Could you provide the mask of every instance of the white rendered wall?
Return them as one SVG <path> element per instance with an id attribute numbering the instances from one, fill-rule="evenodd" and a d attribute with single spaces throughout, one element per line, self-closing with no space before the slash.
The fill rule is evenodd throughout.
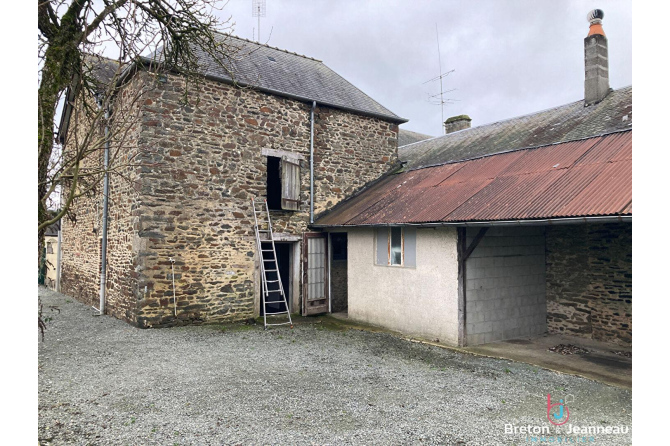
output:
<path id="1" fill-rule="evenodd" d="M 416 267 L 411 268 L 375 265 L 375 234 L 372 228 L 357 228 L 348 231 L 348 315 L 350 320 L 356 320 L 412 335 L 416 335 L 456 346 L 458 342 L 458 296 L 457 233 L 455 228 L 416 229 Z"/>

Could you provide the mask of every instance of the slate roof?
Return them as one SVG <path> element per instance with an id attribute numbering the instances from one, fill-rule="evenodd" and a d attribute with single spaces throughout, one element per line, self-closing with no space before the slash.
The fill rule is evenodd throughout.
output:
<path id="1" fill-rule="evenodd" d="M 314 101 L 321 104 L 380 118 L 398 123 L 407 122 L 377 102 L 324 64 L 322 61 L 227 34 L 218 34 L 217 39 L 224 46 L 233 50 L 231 54 L 222 59 L 225 69 L 208 54 L 200 49 L 199 53 L 201 69 L 205 75 L 216 80 L 227 82 L 235 82 L 243 86 L 251 86 L 270 93 L 283 95 L 308 102 Z M 160 51 L 151 58 L 144 58 L 145 62 L 160 61 Z"/>
<path id="2" fill-rule="evenodd" d="M 84 75 L 86 76 L 86 80 L 91 83 L 93 88 L 97 91 L 102 91 L 108 86 L 109 82 L 116 78 L 120 77 L 122 70 L 119 69 L 119 61 L 100 56 L 98 55 L 86 54 L 83 59 L 84 67 Z"/>
<path id="3" fill-rule="evenodd" d="M 469 159 L 483 155 L 580 139 L 632 128 L 632 85 L 610 92 L 602 102 L 585 108 L 583 100 L 539 112 L 486 125 L 463 130 L 412 144 L 399 148 L 399 158 L 407 163 L 407 168 L 411 169 L 439 164 L 451 161 Z"/>
<path id="4" fill-rule="evenodd" d="M 57 222 L 50 225 L 46 228 L 45 233 L 45 237 L 56 236 L 58 236 L 58 232 L 60 231 L 60 221 L 57 221 Z"/>
<path id="5" fill-rule="evenodd" d="M 428 135 L 403 129 L 399 129 L 398 138 L 398 147 L 424 140 L 429 139 L 434 137 L 429 135 Z"/>
<path id="6" fill-rule="evenodd" d="M 632 217 L 632 130 L 590 138 L 484 156 L 475 159 L 455 162 L 388 175 L 362 193 L 344 202 L 316 220 L 314 227 L 345 226 L 365 226 L 421 224 L 455 224 L 556 219 L 582 217 Z"/>

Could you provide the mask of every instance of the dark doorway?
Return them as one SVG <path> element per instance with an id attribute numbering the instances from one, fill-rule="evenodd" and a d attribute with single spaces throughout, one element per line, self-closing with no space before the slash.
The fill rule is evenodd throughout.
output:
<path id="1" fill-rule="evenodd" d="M 277 256 L 277 263 L 286 298 L 289 303 L 289 309 L 291 305 L 291 283 L 290 279 L 291 261 L 293 247 L 291 243 L 279 243 L 275 242 L 275 248 Z M 269 295 L 266 299 L 265 309 L 261 303 L 260 316 L 264 315 L 266 310 L 269 313 L 285 311 L 286 308 L 279 292 L 272 292 L 278 290 L 278 283 L 269 283 Z M 268 281 L 277 280 L 277 273 L 268 271 L 267 274 Z M 263 249 L 270 249 L 271 244 L 268 242 L 263 242 Z M 264 258 L 272 258 L 272 252 L 264 252 Z M 266 268 L 273 264 L 272 262 L 265 262 Z M 263 291 L 261 282 L 261 293 Z"/>
<path id="2" fill-rule="evenodd" d="M 282 210 L 281 201 L 282 196 L 281 189 L 281 159 L 277 157 L 267 156 L 267 200 L 268 208 L 272 210 Z"/>
<path id="3" fill-rule="evenodd" d="M 347 233 L 331 233 L 331 248 L 332 255 L 330 268 L 331 284 L 331 313 L 348 312 L 347 260 Z"/>

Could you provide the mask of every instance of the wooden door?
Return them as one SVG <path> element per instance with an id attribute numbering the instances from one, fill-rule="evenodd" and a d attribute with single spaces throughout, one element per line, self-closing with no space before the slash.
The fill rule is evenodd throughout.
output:
<path id="1" fill-rule="evenodd" d="M 303 315 L 310 315 L 328 312 L 329 308 L 328 263 L 328 246 L 326 233 L 304 233 L 303 240 Z"/>

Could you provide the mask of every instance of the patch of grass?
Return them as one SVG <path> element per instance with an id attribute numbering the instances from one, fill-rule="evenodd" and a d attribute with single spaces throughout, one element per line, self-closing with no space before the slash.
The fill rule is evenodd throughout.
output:
<path id="1" fill-rule="evenodd" d="M 255 325 L 239 324 L 227 324 L 225 325 L 220 325 L 218 329 L 222 332 L 243 332 L 253 330 L 257 327 Z"/>
<path id="2" fill-rule="evenodd" d="M 511 372 L 512 371 L 508 368 L 504 368 L 506 369 L 504 370 L 506 374 L 510 374 Z"/>

